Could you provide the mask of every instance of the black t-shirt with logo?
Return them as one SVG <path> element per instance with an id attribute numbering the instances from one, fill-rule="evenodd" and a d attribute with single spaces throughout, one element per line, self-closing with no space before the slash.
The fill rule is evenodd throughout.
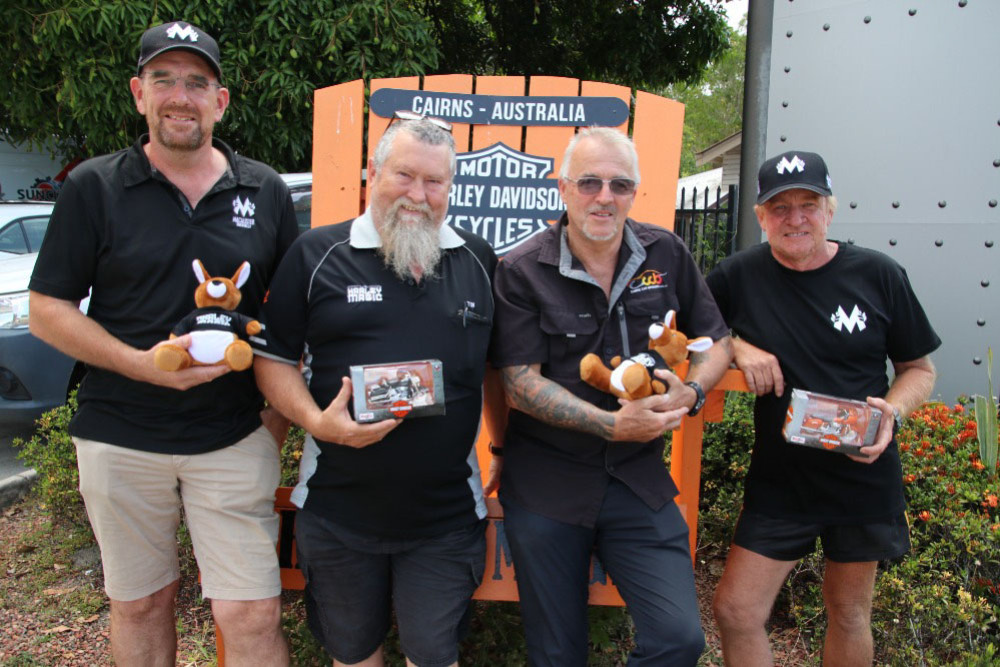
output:
<path id="1" fill-rule="evenodd" d="M 567 221 L 565 213 L 560 221 L 509 253 L 498 266 L 495 284 L 497 302 L 496 331 L 490 359 L 495 367 L 539 364 L 542 376 L 555 382 L 578 397 L 602 409 L 616 412 L 620 407 L 617 398 L 592 387 L 580 378 L 580 360 L 588 353 L 596 353 L 607 366 L 614 356 L 630 357 L 648 349 L 650 324 L 662 323 L 669 309 L 676 311 L 677 329 L 691 337 L 708 336 L 717 341 L 729 332 L 696 265 L 680 237 L 663 228 L 627 220 L 609 300 L 601 286 L 584 269 L 582 263 L 572 255 L 563 237 Z M 612 476 L 625 483 L 650 507 L 657 510 L 678 494 L 663 461 L 664 438 L 656 438 L 647 442 L 612 442 L 596 436 L 551 425 L 518 410 L 511 410 L 506 435 L 501 495 L 536 513 L 574 525 L 593 527 Z"/>
<path id="2" fill-rule="evenodd" d="M 438 416 L 407 417 L 381 441 L 361 449 L 318 440 L 318 452 L 308 446 L 300 466 L 306 473 L 293 497 L 303 508 L 364 534 L 403 539 L 435 536 L 466 526 L 485 517 L 485 505 L 474 447 L 480 423 L 483 379 L 493 320 L 492 275 L 498 260 L 485 240 L 466 231 L 443 228 L 451 242 L 443 247 L 436 278 L 402 281 L 388 268 L 374 246 L 357 243 L 357 237 L 378 238 L 368 213 L 355 220 L 314 229 L 302 235 L 289 251 L 274 278 L 261 317 L 265 332 L 251 341 L 256 353 L 295 365 L 302 359 L 309 390 L 317 405 L 325 408 L 340 391 L 343 377 L 350 377 L 349 366 L 437 359 L 442 362 L 446 414 Z"/>
<path id="3" fill-rule="evenodd" d="M 288 188 L 270 167 L 238 155 L 217 139 L 212 144 L 226 154 L 230 168 L 193 209 L 178 189 L 152 168 L 142 148 L 149 138 L 143 135 L 131 148 L 83 162 L 69 174 L 60 193 L 29 286 L 32 290 L 57 298 L 75 301 L 84 298 L 92 288 L 88 315 L 114 336 L 142 350 L 168 338 L 171 331 L 195 307 L 193 295 L 198 284 L 191 263 L 199 258 L 210 275 L 231 276 L 245 259 L 252 265 L 237 312 L 255 317 L 277 264 L 298 233 Z M 251 371 L 231 373 L 183 392 L 138 382 L 101 368 L 89 368 L 79 392 L 80 408 L 69 429 L 73 435 L 140 450 L 185 455 L 215 450 L 237 442 L 258 427 L 262 402 Z"/>
<path id="4" fill-rule="evenodd" d="M 926 356 L 941 344 L 916 297 L 903 267 L 879 252 L 841 243 L 832 261 L 812 271 L 793 271 L 776 262 L 766 242 L 723 261 L 706 279 L 733 334 L 778 357 L 786 388 L 781 398 L 772 393 L 757 398 L 755 406 L 755 444 L 745 490 L 745 508 L 771 515 L 798 520 L 837 523 L 857 523 L 882 520 L 899 514 L 904 508 L 900 460 L 894 440 L 874 464 L 857 463 L 842 454 L 785 443 L 781 431 L 793 387 L 856 400 L 886 395 L 889 385 L 885 361 L 906 362 Z"/>

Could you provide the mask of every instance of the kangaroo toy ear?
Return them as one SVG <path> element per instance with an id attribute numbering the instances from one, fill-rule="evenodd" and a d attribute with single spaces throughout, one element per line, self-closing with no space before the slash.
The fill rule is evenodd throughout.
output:
<path id="1" fill-rule="evenodd" d="M 250 276 L 251 268 L 249 261 L 244 261 L 233 276 L 232 281 L 236 288 L 238 289 L 244 285 Z"/>
<path id="2" fill-rule="evenodd" d="M 686 347 L 689 351 L 696 352 L 703 352 L 709 350 L 714 343 L 712 339 L 708 337 L 700 337 L 689 341 Z"/>
<path id="3" fill-rule="evenodd" d="M 676 312 L 673 310 L 669 310 L 666 314 L 664 320 L 664 325 L 669 328 L 674 329 L 676 328 L 676 317 L 675 319 Z"/>
<path id="4" fill-rule="evenodd" d="M 199 284 L 206 282 L 207 276 L 207 272 L 199 259 L 195 259 L 192 263 L 192 267 Z"/>

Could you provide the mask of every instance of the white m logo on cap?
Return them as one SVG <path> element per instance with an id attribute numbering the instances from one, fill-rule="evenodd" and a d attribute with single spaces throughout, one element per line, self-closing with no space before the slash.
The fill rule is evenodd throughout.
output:
<path id="1" fill-rule="evenodd" d="M 176 23 L 166 30 L 166 35 L 172 39 L 189 40 L 192 42 L 197 42 L 198 38 L 197 32 L 190 26 L 186 26 L 182 27 L 179 23 Z"/>
<path id="2" fill-rule="evenodd" d="M 804 171 L 805 164 L 796 154 L 790 162 L 787 158 L 783 158 L 777 165 L 777 172 L 780 174 L 784 174 L 786 170 L 790 173 L 796 171 L 796 170 L 800 172 Z"/>

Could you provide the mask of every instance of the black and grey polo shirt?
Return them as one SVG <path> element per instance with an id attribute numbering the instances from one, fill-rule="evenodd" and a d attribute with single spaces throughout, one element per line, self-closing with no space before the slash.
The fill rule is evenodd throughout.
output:
<path id="1" fill-rule="evenodd" d="M 436 277 L 418 282 L 399 280 L 378 253 L 380 238 L 368 211 L 355 220 L 310 230 L 293 245 L 277 272 L 261 317 L 266 327 L 262 340 L 253 342 L 257 354 L 292 364 L 303 362 L 309 389 L 318 406 L 326 407 L 338 393 L 350 366 L 432 359 L 442 360 L 446 415 L 408 418 L 378 443 L 359 449 L 308 438 L 301 466 L 300 483 L 292 498 L 300 506 L 365 534 L 402 538 L 435 536 L 462 527 L 486 516 L 481 483 L 474 447 L 480 423 L 483 378 L 493 319 L 492 276 L 497 260 L 490 246 L 479 237 L 443 224 L 440 231 L 442 256 Z"/>
<path id="2" fill-rule="evenodd" d="M 91 294 L 88 314 L 112 335 L 142 350 L 168 338 L 172 329 L 195 308 L 194 292 L 199 283 L 192 269 L 193 259 L 200 259 L 210 274 L 231 277 L 245 260 L 252 266 L 237 311 L 251 317 L 257 314 L 269 282 L 283 254 L 297 236 L 294 208 L 287 187 L 275 171 L 261 163 L 236 154 L 223 142 L 213 139 L 213 146 L 224 153 L 230 167 L 194 208 L 174 185 L 152 167 L 143 149 L 149 135 L 143 135 L 128 149 L 86 161 L 69 173 L 60 193 L 29 284 L 31 291 L 75 302 Z M 70 428 L 72 435 L 140 450 L 181 455 L 204 453 L 236 443 L 260 425 L 259 412 L 262 402 L 251 371 L 229 373 L 212 382 L 181 391 L 138 382 L 104 369 L 90 368 L 78 394 L 80 408 Z"/>

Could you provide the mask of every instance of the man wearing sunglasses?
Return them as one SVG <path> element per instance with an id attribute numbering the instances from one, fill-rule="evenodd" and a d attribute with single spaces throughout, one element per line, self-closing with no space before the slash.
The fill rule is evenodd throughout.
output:
<path id="1" fill-rule="evenodd" d="M 467 625 L 470 599 L 485 570 L 485 500 L 474 446 L 480 421 L 487 352 L 494 317 L 491 281 L 497 259 L 483 238 L 444 224 L 456 161 L 454 139 L 437 118 L 394 121 L 380 140 L 369 163 L 370 207 L 356 219 L 314 229 L 300 237 L 279 267 L 262 314 L 267 333 L 257 345 L 255 368 L 263 392 L 274 405 L 308 432 L 293 501 L 301 508 L 296 517 L 296 540 L 305 577 L 309 626 L 337 664 L 383 665 L 382 647 L 395 610 L 401 647 L 410 664 L 423 667 L 453 665 L 458 659 L 458 639 Z M 425 358 L 441 361 L 445 414 L 360 423 L 366 400 L 354 401 L 350 366 L 414 362 Z M 431 379 L 398 369 L 385 384 L 371 383 L 380 395 L 417 404 Z M 487 394 L 487 406 L 502 405 L 502 393 Z"/>
<path id="2" fill-rule="evenodd" d="M 588 655 L 588 584 L 592 554 L 596 555 L 618 588 L 636 625 L 636 644 L 629 665 L 695 665 L 704 647 L 695 590 L 687 527 L 673 499 L 678 492 L 663 463 L 664 434 L 678 426 L 684 414 L 695 414 L 732 359 L 728 331 L 688 250 L 673 232 L 627 218 L 639 180 L 638 157 L 630 138 L 614 129 L 592 128 L 577 133 L 566 150 L 558 185 L 567 210 L 559 221 L 509 254 L 496 270 L 497 329 L 490 359 L 502 372 L 510 410 L 502 449 L 494 442 L 494 471 L 501 468 L 500 497 L 505 512 L 505 531 L 512 550 L 531 665 L 585 666 Z M 579 359 L 593 351 L 607 363 L 616 355 L 628 356 L 647 349 L 650 324 L 662 321 L 669 310 L 677 311 L 678 328 L 691 336 L 709 336 L 717 342 L 707 352 L 693 354 L 686 382 L 661 369 L 655 374 L 668 385 L 668 393 L 634 401 L 619 401 L 580 380 Z"/>
<path id="3" fill-rule="evenodd" d="M 192 296 L 197 285 L 191 263 L 199 259 L 212 275 L 231 275 L 247 260 L 251 275 L 243 286 L 239 313 L 255 317 L 277 264 L 298 233 L 289 189 L 270 167 L 238 155 L 211 135 L 229 105 L 216 40 L 199 28 L 179 20 L 151 28 L 142 35 L 137 70 L 129 85 L 137 109 L 150 128 L 131 148 L 84 162 L 70 173 L 59 196 L 30 283 L 31 330 L 38 337 L 88 365 L 79 393 L 79 409 L 70 427 L 77 448 L 81 491 L 101 550 L 106 590 L 111 600 L 111 649 L 116 665 L 173 665 L 176 658 L 174 604 L 180 583 L 176 537 L 182 507 L 201 575 L 202 595 L 212 600 L 212 611 L 224 637 L 228 665 L 285 665 L 289 659 L 280 626 L 280 579 L 275 547 L 278 524 L 273 504 L 280 473 L 277 442 L 288 425 L 273 411 L 262 412 L 263 401 L 250 372 L 228 372 L 227 366 L 193 366 L 170 373 L 155 368 L 154 349 L 193 308 Z M 88 315 L 77 309 L 90 290 Z M 188 347 L 190 335 L 171 342 Z"/>

